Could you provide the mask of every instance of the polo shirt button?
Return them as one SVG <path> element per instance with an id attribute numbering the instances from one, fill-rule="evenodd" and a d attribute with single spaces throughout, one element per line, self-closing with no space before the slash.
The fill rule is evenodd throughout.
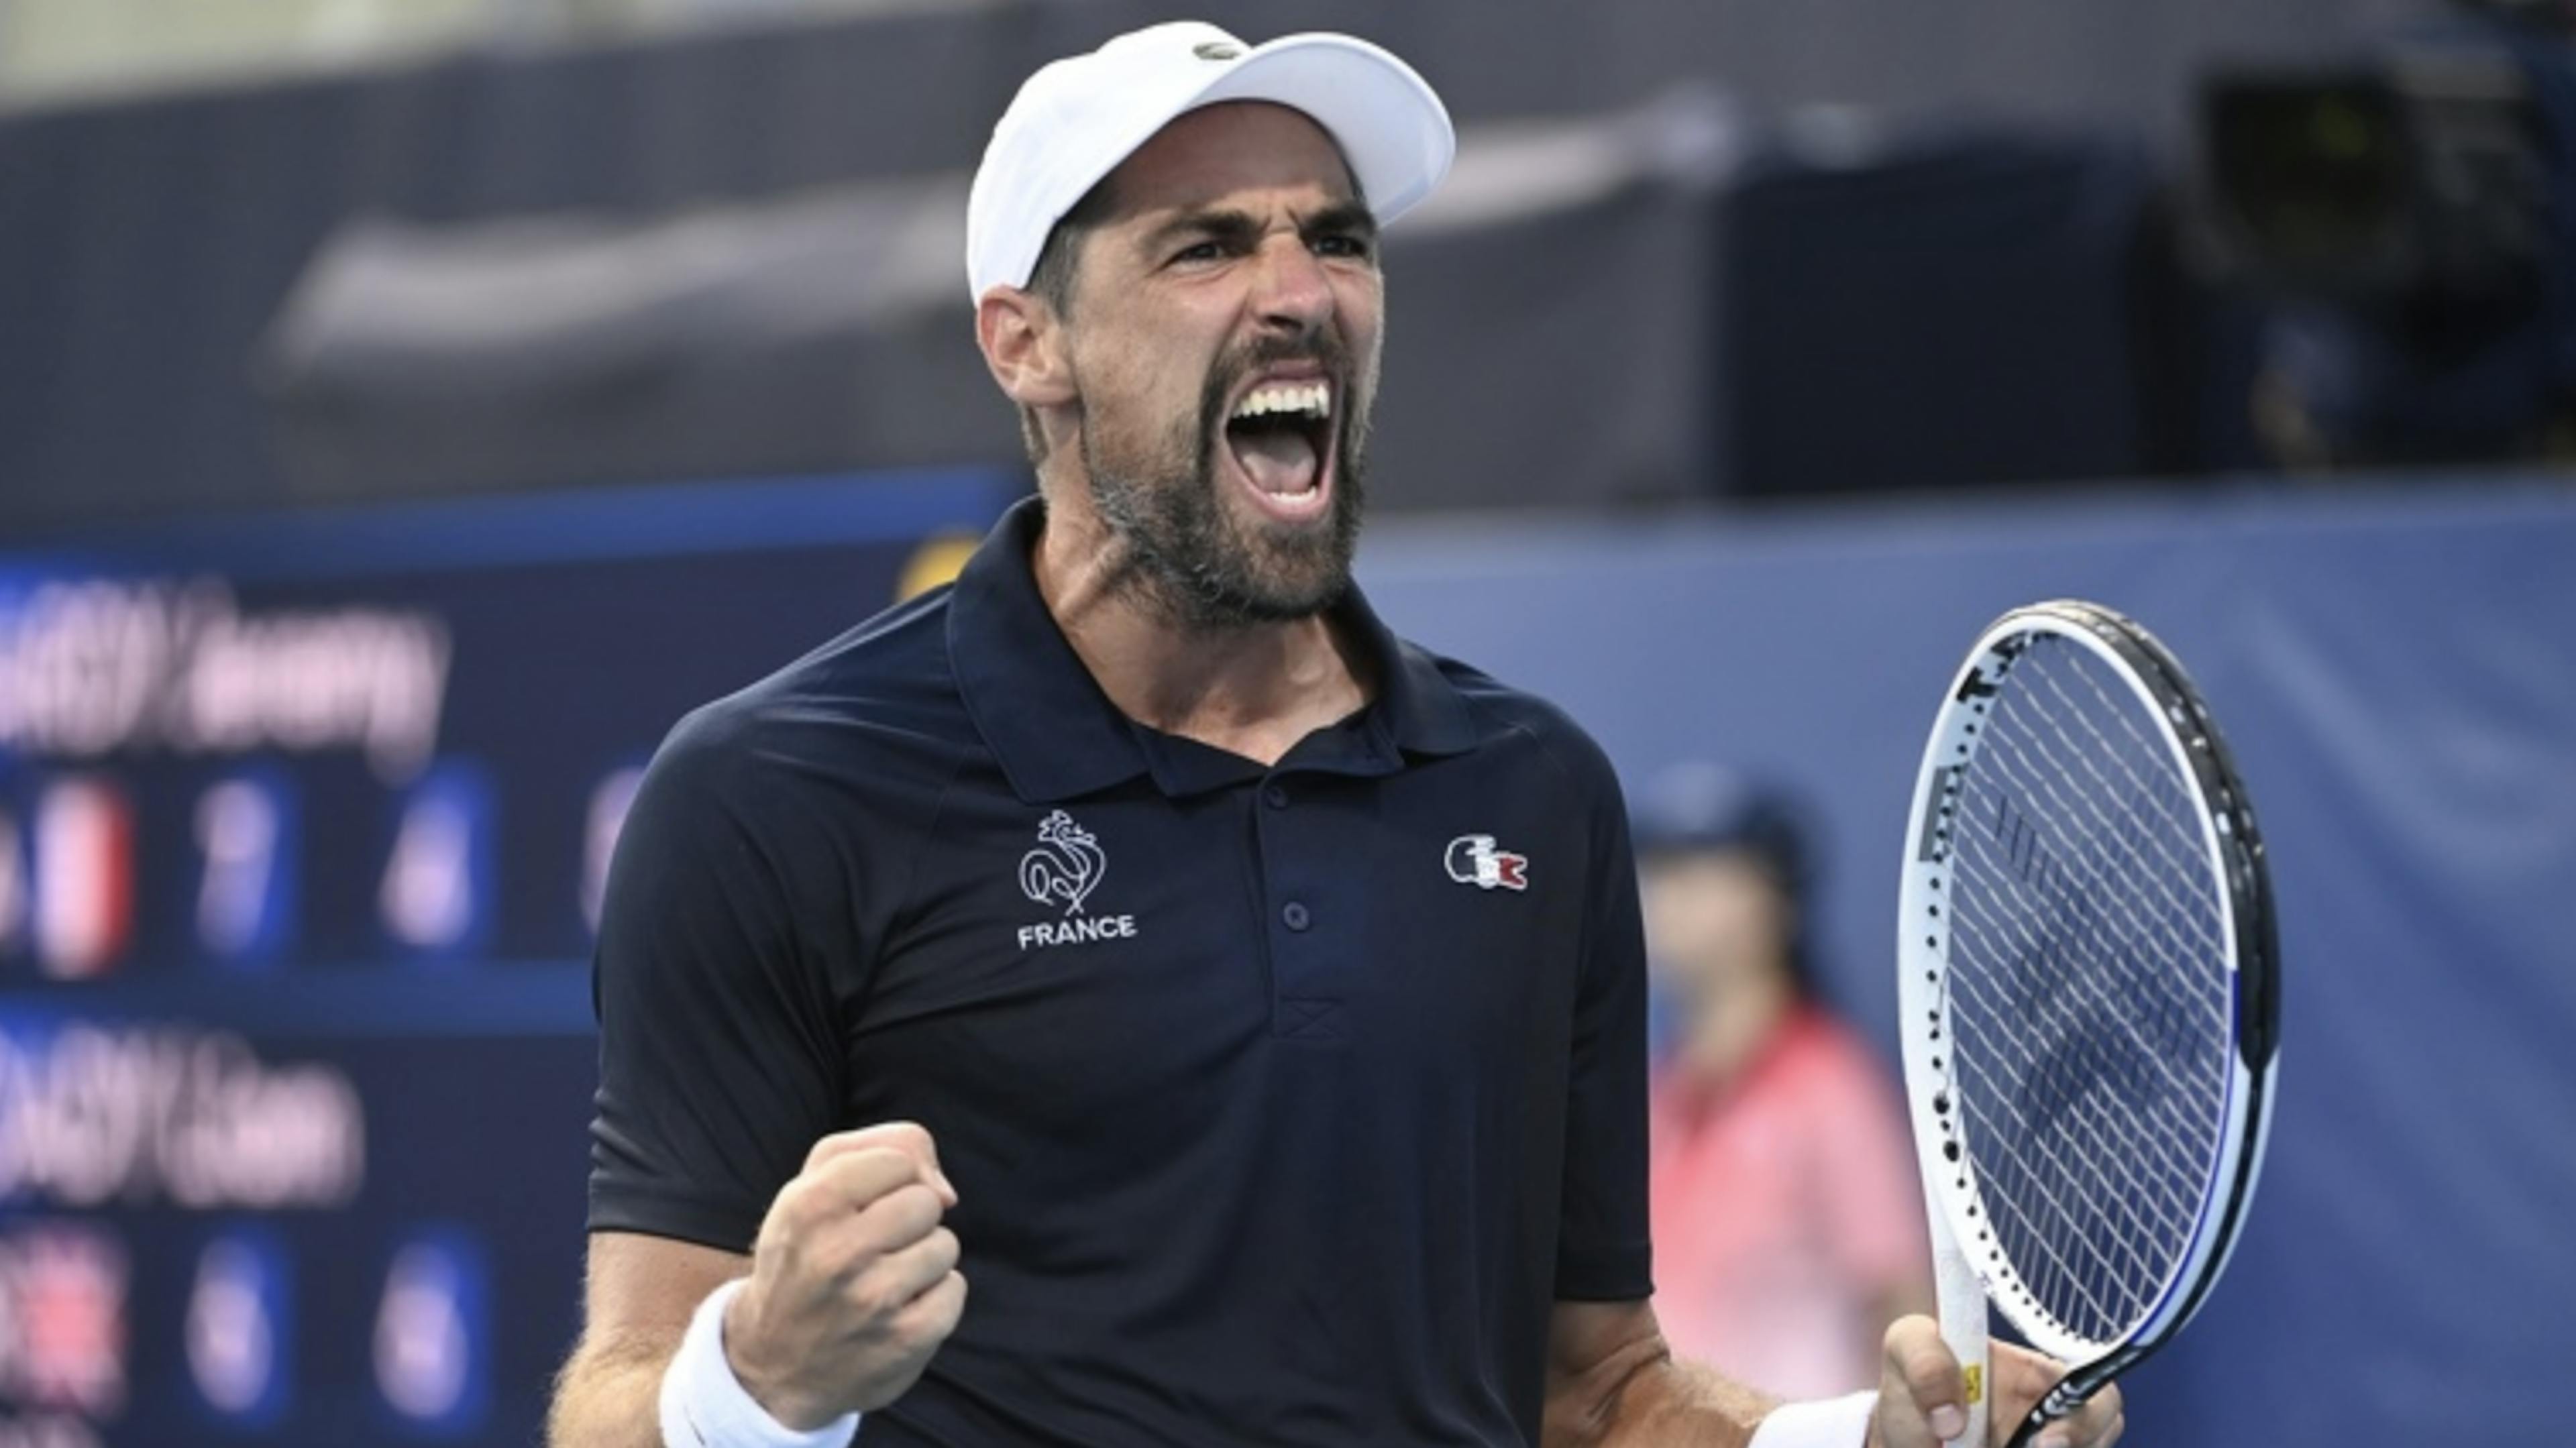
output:
<path id="1" fill-rule="evenodd" d="M 1293 901 L 1286 904 L 1282 911 L 1283 922 L 1292 931 L 1305 931 L 1310 925 L 1310 913 L 1304 904 Z"/>
<path id="2" fill-rule="evenodd" d="M 1270 807 L 1276 809 L 1285 809 L 1289 802 L 1288 793 L 1284 786 L 1274 783 L 1266 786 L 1262 794 L 1264 802 Z"/>

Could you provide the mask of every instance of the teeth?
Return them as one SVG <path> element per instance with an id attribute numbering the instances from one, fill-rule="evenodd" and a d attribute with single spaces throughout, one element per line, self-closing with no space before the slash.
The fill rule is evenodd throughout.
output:
<path id="1" fill-rule="evenodd" d="M 1293 413 L 1312 419 L 1321 419 L 1330 416 L 1331 393 L 1328 384 L 1318 383 L 1298 385 L 1278 384 L 1257 387 L 1241 401 L 1229 419 L 1236 420 L 1278 413 Z"/>

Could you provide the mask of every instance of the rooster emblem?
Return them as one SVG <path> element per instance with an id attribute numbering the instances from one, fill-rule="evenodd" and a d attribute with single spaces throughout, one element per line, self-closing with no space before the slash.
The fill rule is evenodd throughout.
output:
<path id="1" fill-rule="evenodd" d="M 1038 829 L 1039 845 L 1024 855 L 1018 871 L 1022 890 L 1035 903 L 1063 902 L 1067 916 L 1082 913 L 1083 903 L 1106 873 L 1106 859 L 1093 834 L 1081 828 L 1061 809 L 1048 815 Z"/>

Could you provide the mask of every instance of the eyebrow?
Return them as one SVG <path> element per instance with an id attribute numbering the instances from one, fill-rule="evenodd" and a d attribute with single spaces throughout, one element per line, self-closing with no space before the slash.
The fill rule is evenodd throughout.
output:
<path id="1" fill-rule="evenodd" d="M 1200 208 L 1182 212 L 1152 229 L 1143 240 L 1148 251 L 1158 251 L 1186 234 L 1241 245 L 1249 245 L 1267 228 L 1250 213 L 1231 208 Z M 1352 199 L 1332 203 L 1307 218 L 1300 226 L 1301 236 L 1354 235 L 1373 240 L 1378 230 L 1374 215 L 1364 203 Z"/>
<path id="2" fill-rule="evenodd" d="M 1305 235 L 1334 234 L 1356 235 L 1364 239 L 1375 239 L 1378 229 L 1374 215 L 1362 201 L 1351 199 L 1332 204 L 1309 219 L 1304 229 Z"/>

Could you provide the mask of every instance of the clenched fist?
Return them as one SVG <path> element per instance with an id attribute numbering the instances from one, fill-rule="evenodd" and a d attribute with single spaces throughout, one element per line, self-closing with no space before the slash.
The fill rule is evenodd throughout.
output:
<path id="1" fill-rule="evenodd" d="M 881 1408 L 910 1388 L 959 1321 L 966 1295 L 957 1239 L 940 1221 L 958 1198 L 941 1170 L 929 1132 L 912 1123 L 888 1123 L 826 1137 L 814 1146 L 801 1173 L 778 1193 L 755 1242 L 751 1280 L 729 1305 L 724 1322 L 725 1355 L 744 1389 L 782 1426 L 807 1432 L 849 1412 Z"/>

